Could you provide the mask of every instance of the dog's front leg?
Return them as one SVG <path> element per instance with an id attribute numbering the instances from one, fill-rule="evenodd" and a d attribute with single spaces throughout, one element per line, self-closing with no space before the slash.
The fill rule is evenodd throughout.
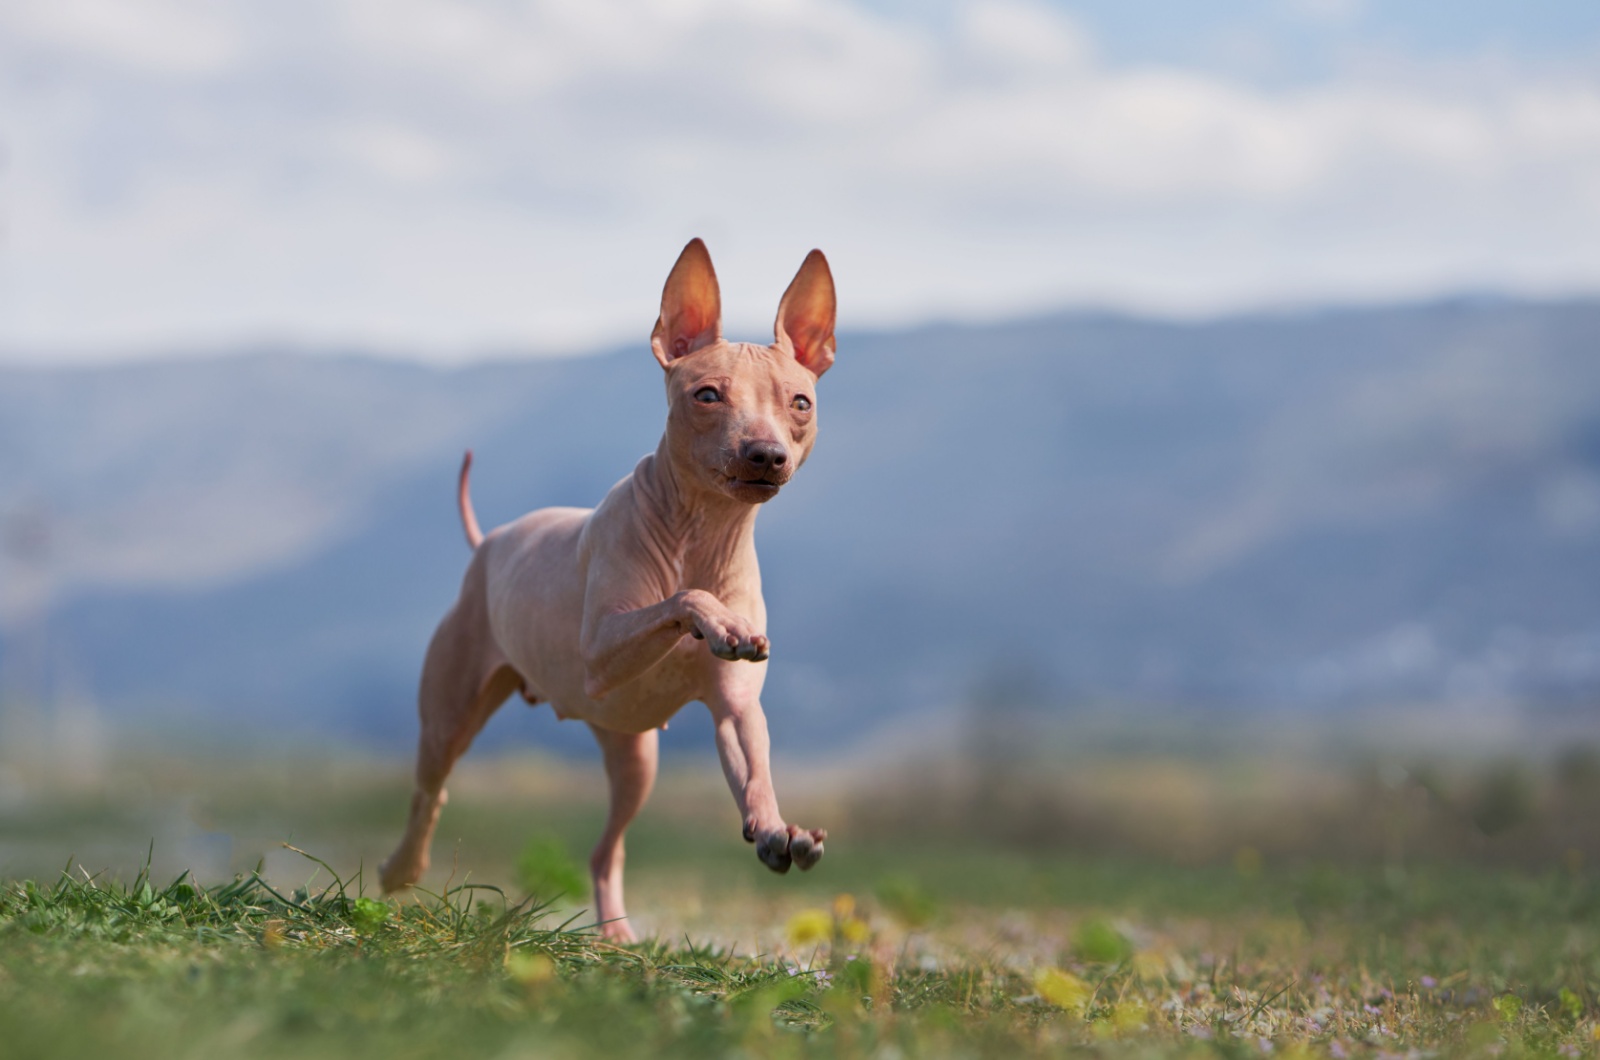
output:
<path id="1" fill-rule="evenodd" d="M 775 872 L 786 873 L 792 864 L 808 871 L 822 857 L 826 830 L 806 829 L 785 823 L 779 810 L 771 774 L 770 743 L 766 721 L 758 696 L 747 691 L 749 682 L 737 682 L 747 689 L 730 689 L 707 700 L 714 720 L 717 749 L 730 788 L 741 815 L 745 840 L 755 843 L 759 859 Z"/>
<path id="2" fill-rule="evenodd" d="M 712 654 L 722 659 L 760 662 L 768 657 L 769 642 L 750 622 L 735 614 L 712 594 L 701 590 L 686 590 L 653 605 L 631 608 L 625 602 L 605 603 L 610 594 L 592 592 L 587 605 L 580 646 L 585 672 L 585 694 L 596 700 L 654 667 L 687 634 L 705 640 Z"/>

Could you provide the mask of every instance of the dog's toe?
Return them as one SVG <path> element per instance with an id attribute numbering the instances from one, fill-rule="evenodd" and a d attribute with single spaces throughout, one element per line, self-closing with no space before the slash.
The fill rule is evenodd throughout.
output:
<path id="1" fill-rule="evenodd" d="M 780 874 L 788 873 L 793 860 L 789 849 L 789 837 L 787 833 L 779 832 L 762 837 L 757 841 L 756 850 L 758 857 L 769 869 Z"/>
<path id="2" fill-rule="evenodd" d="M 824 851 L 825 830 L 797 830 L 790 836 L 789 853 L 795 866 L 805 872 L 821 861 Z"/>

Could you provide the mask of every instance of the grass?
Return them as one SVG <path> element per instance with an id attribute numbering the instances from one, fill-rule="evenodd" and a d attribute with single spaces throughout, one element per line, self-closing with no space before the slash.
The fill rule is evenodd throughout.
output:
<path id="1" fill-rule="evenodd" d="M 599 769 L 538 758 L 469 760 L 457 773 L 424 891 L 404 901 L 378 901 L 360 871 L 392 847 L 406 807 L 406 764 L 332 756 L 228 760 L 116 757 L 89 778 L 65 783 L 42 761 L 12 760 L 0 804 L 0 1055 L 157 1057 L 712 1056 L 1396 1056 L 1599 1056 L 1600 884 L 1593 821 L 1600 810 L 1600 770 L 1573 769 L 1522 789 L 1520 819 L 1492 834 L 1471 824 L 1482 791 L 1417 767 L 1408 780 L 1277 762 L 1081 761 L 1032 784 L 964 785 L 959 769 L 923 769 L 928 788 L 873 773 L 874 787 L 844 783 L 861 770 L 787 770 L 784 807 L 796 820 L 830 826 L 829 856 L 815 872 L 775 877 L 756 863 L 712 764 L 670 770 L 629 837 L 629 904 L 653 941 L 629 948 L 605 944 L 593 931 L 573 877 L 605 811 Z"/>
<path id="2" fill-rule="evenodd" d="M 811 887 L 772 905 L 756 891 L 710 887 L 711 918 L 726 927 L 744 916 L 777 938 L 759 954 L 677 938 L 620 948 L 596 938 L 584 918 L 494 887 L 468 884 L 387 904 L 310 858 L 307 886 L 288 891 L 254 872 L 205 888 L 185 874 L 164 887 L 143 871 L 126 884 L 70 871 L 51 881 L 13 881 L 0 887 L 0 1038 L 7 1056 L 431 1057 L 436 1056 L 1050 1056 L 1082 1051 L 1110 1056 L 1406 1055 L 1591 1056 L 1596 1054 L 1596 984 L 1600 982 L 1600 886 L 1583 872 L 1425 867 L 1402 874 L 1334 867 L 1266 868 L 1246 856 L 1237 865 L 1183 869 L 1137 861 L 1030 856 L 973 846 L 936 852 L 882 850 L 852 867 L 856 898 Z"/>

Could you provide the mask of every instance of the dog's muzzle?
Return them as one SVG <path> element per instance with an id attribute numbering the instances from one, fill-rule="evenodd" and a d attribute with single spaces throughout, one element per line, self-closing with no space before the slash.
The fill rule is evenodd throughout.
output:
<path id="1" fill-rule="evenodd" d="M 792 474 L 792 466 L 789 453 L 781 443 L 766 441 L 750 441 L 742 444 L 728 477 L 728 488 L 735 497 L 751 502 L 760 503 L 776 495 Z"/>

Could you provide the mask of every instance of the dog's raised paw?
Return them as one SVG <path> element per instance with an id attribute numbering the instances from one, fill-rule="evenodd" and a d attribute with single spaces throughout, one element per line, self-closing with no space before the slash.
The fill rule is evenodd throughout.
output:
<path id="1" fill-rule="evenodd" d="M 788 873 L 793 861 L 789 849 L 789 835 L 785 832 L 774 832 L 759 837 L 756 842 L 756 852 L 761 861 L 771 870 L 780 874 Z"/>
<path id="2" fill-rule="evenodd" d="M 756 662 L 765 661 L 769 656 L 770 644 L 765 636 L 758 636 L 743 640 L 732 633 L 722 637 L 711 637 L 707 639 L 708 648 L 714 656 L 725 661 L 749 661 Z"/>
<path id="3" fill-rule="evenodd" d="M 794 865 L 803 871 L 809 870 L 821 860 L 824 852 L 824 843 L 827 833 L 823 829 L 804 830 L 791 825 L 791 831 L 788 851 Z"/>

